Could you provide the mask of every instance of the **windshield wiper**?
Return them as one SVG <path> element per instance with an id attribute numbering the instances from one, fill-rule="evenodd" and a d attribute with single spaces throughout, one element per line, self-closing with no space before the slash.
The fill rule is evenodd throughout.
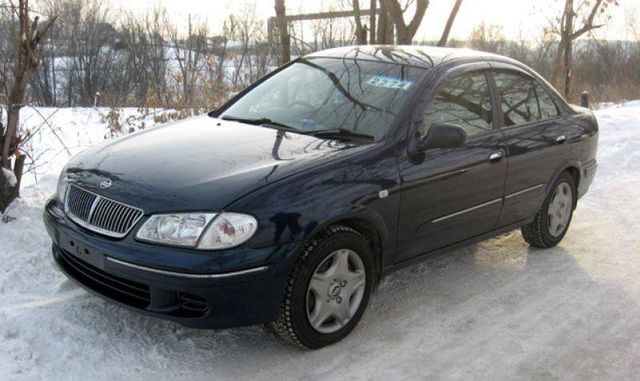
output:
<path id="1" fill-rule="evenodd" d="M 350 130 L 344 129 L 335 129 L 331 130 L 323 130 L 313 131 L 307 132 L 312 136 L 320 138 L 351 141 L 356 141 L 356 140 L 369 142 L 373 142 L 375 139 L 375 137 L 367 134 L 363 134 L 355 132 Z"/>
<path id="2" fill-rule="evenodd" d="M 276 129 L 286 131 L 298 133 L 305 133 L 297 129 L 276 121 L 274 121 L 268 118 L 245 118 L 230 116 L 223 116 L 221 119 L 229 121 L 234 121 L 247 124 L 264 126 L 271 127 L 269 126 L 276 127 Z"/>

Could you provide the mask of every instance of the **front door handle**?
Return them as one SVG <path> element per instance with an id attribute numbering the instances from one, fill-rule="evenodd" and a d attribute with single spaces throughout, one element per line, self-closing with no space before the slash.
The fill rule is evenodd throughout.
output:
<path id="1" fill-rule="evenodd" d="M 557 137 L 556 142 L 558 144 L 562 144 L 566 142 L 566 136 L 564 135 L 560 135 L 562 136 Z"/>
<path id="2" fill-rule="evenodd" d="M 492 162 L 496 162 L 501 160 L 503 156 L 503 153 L 501 152 L 494 152 L 496 153 L 492 153 L 489 157 L 489 161 Z"/>

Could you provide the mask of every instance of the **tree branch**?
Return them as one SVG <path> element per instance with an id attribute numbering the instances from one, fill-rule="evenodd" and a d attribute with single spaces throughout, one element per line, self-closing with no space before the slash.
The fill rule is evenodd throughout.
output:
<path id="1" fill-rule="evenodd" d="M 591 30 L 601 27 L 602 25 L 598 26 L 594 26 L 593 24 L 595 17 L 603 2 L 603 0 L 596 0 L 592 8 L 590 13 L 585 22 L 584 26 L 575 32 L 570 36 L 571 39 L 575 39 L 585 33 Z"/>

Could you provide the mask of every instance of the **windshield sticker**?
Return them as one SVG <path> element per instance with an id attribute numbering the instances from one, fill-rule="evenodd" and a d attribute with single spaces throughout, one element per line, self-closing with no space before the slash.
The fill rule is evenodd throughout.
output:
<path id="1" fill-rule="evenodd" d="M 395 89 L 408 90 L 413 83 L 413 81 L 407 80 L 402 80 L 390 77 L 384 76 L 374 76 L 368 80 L 367 83 L 372 86 L 378 87 L 389 88 Z"/>

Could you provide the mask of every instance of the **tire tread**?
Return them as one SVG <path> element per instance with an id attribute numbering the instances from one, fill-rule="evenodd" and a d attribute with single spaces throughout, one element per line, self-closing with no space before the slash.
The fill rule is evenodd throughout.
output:
<path id="1" fill-rule="evenodd" d="M 286 341 L 294 345 L 304 349 L 313 349 L 302 343 L 295 331 L 293 319 L 291 312 L 292 308 L 291 303 L 295 280 L 302 269 L 309 254 L 324 240 L 331 236 L 342 232 L 346 232 L 358 235 L 366 242 L 365 237 L 357 231 L 349 227 L 341 225 L 335 225 L 328 228 L 316 236 L 306 245 L 302 253 L 296 263 L 289 278 L 285 291 L 285 295 L 283 299 L 278 317 L 276 321 L 270 324 L 270 328 L 279 336 Z"/>
<path id="2" fill-rule="evenodd" d="M 558 177 L 549 191 L 550 192 L 545 199 L 542 205 L 536 214 L 532 222 L 521 227 L 521 232 L 524 239 L 527 243 L 534 247 L 541 248 L 549 248 L 557 245 L 564 235 L 570 226 L 567 226 L 565 231 L 559 239 L 555 240 L 550 239 L 549 237 L 545 238 L 544 230 L 547 228 L 545 224 L 549 199 L 552 195 L 552 193 L 559 182 L 565 180 L 570 186 L 573 192 L 573 199 L 575 200 L 576 196 L 574 180 L 570 173 L 567 171 L 563 171 Z"/>

